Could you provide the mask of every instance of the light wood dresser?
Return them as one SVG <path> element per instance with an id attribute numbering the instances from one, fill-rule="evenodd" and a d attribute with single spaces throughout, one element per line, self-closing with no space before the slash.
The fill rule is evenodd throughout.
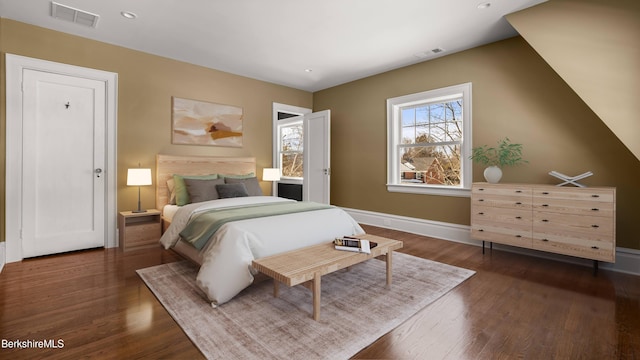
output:
<path id="1" fill-rule="evenodd" d="M 597 271 L 598 261 L 615 262 L 616 189 L 611 187 L 560 187 L 551 185 L 474 183 L 472 188 L 471 207 L 471 237 L 483 241 L 483 252 L 485 241 L 573 256 L 594 260 L 594 271 Z"/>

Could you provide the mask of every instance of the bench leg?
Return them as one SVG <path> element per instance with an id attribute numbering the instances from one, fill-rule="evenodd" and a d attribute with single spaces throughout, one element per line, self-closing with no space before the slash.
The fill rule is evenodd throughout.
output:
<path id="1" fill-rule="evenodd" d="M 274 285 L 273 296 L 277 298 L 278 296 L 279 298 L 279 281 L 275 279 L 274 280 Z"/>
<path id="2" fill-rule="evenodd" d="M 313 286 L 312 290 L 313 298 L 313 316 L 314 320 L 318 321 L 320 317 L 321 292 L 321 277 L 320 273 L 315 273 L 313 280 Z"/>
<path id="3" fill-rule="evenodd" d="M 390 288 L 392 281 L 392 255 L 393 251 L 389 250 L 386 256 L 386 271 L 387 269 L 386 278 L 386 284 L 388 288 Z"/>

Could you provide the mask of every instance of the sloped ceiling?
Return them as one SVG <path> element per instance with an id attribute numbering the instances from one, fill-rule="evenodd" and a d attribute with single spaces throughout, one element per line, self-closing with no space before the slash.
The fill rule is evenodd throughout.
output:
<path id="1" fill-rule="evenodd" d="M 640 161 L 640 0 L 553 0 L 507 16 L 507 20 L 518 32 L 567 83 L 633 153 Z"/>

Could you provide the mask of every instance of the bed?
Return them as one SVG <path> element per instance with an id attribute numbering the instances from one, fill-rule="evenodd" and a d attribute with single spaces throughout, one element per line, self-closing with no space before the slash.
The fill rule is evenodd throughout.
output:
<path id="1" fill-rule="evenodd" d="M 328 241 L 340 236 L 363 234 L 363 230 L 356 221 L 340 208 L 323 204 L 308 203 L 262 195 L 256 175 L 255 159 L 251 157 L 228 157 L 182 156 L 158 154 L 156 169 L 156 206 L 162 210 L 163 232 L 161 244 L 200 265 L 196 283 L 210 303 L 215 307 L 230 300 L 241 291 L 253 283 L 256 272 L 251 266 L 251 260 Z M 185 200 L 185 195 L 176 195 L 176 181 L 180 182 L 182 177 L 187 184 L 189 199 Z M 213 200 L 201 194 L 210 194 L 214 185 L 219 193 Z M 184 194 L 184 185 L 181 190 Z"/>

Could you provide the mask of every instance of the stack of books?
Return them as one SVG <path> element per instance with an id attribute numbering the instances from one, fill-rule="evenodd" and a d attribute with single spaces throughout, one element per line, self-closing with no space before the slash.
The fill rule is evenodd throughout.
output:
<path id="1" fill-rule="evenodd" d="M 378 244 L 365 239 L 360 239 L 355 237 L 347 236 L 343 236 L 334 240 L 335 249 L 340 250 L 356 252 L 371 254 L 371 248 L 373 248 Z"/>

